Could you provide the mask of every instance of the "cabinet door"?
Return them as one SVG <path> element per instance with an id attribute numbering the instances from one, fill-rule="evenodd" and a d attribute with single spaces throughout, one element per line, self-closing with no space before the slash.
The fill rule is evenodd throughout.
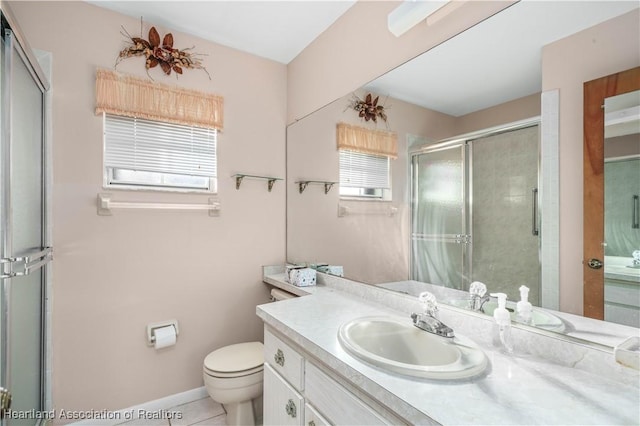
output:
<path id="1" fill-rule="evenodd" d="M 304 426 L 330 426 L 330 423 L 325 419 L 315 410 L 313 406 L 312 406 L 305 402 L 304 421 Z"/>
<path id="2" fill-rule="evenodd" d="M 269 364 L 264 364 L 264 388 L 263 403 L 264 407 L 263 416 L 263 420 L 264 426 L 289 425 L 293 425 L 302 426 L 304 419 L 304 401 L 301 395 L 279 375 L 273 370 Z"/>

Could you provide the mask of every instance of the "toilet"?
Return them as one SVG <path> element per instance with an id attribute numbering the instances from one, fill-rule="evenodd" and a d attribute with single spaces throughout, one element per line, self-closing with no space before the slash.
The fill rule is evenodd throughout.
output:
<path id="1" fill-rule="evenodd" d="M 248 342 L 223 347 L 212 352 L 205 358 L 203 368 L 204 383 L 208 393 L 213 400 L 222 404 L 227 413 L 226 420 L 227 425 L 255 425 L 256 419 L 254 408 L 254 400 L 261 396 L 263 391 L 263 365 L 264 359 L 262 342 Z"/>

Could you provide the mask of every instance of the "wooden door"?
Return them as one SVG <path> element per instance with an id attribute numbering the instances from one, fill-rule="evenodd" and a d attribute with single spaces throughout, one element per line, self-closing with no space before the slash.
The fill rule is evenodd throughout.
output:
<path id="1" fill-rule="evenodd" d="M 640 66 L 632 69 L 604 77 L 584 83 L 584 116 L 583 120 L 584 138 L 583 166 L 584 218 L 583 238 L 584 302 L 584 316 L 604 320 L 604 267 L 596 268 L 589 265 L 591 260 L 604 262 L 604 109 L 604 102 L 606 98 L 640 89 Z"/>

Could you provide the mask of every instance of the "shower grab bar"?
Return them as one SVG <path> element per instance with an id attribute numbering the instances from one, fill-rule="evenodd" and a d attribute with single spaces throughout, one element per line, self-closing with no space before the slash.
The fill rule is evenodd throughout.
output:
<path id="1" fill-rule="evenodd" d="M 537 214 L 538 206 L 538 189 L 533 187 L 532 192 L 532 235 L 534 236 L 538 236 L 539 234 Z"/>
<path id="2" fill-rule="evenodd" d="M 101 193 L 97 197 L 97 211 L 98 215 L 112 215 L 112 209 L 153 209 L 186 210 L 207 210 L 212 217 L 219 216 L 220 204 L 215 198 L 209 198 L 207 204 L 185 203 L 168 203 L 146 202 L 126 202 L 122 201 L 116 202 L 112 201 L 111 194 Z"/>
<path id="3" fill-rule="evenodd" d="M 632 229 L 640 229 L 640 196 L 636 195 L 633 195 L 632 200 Z"/>
<path id="4" fill-rule="evenodd" d="M 382 209 L 371 209 L 367 210 L 365 209 L 361 210 L 352 208 L 347 206 L 338 205 L 338 217 L 343 217 L 349 215 L 374 215 L 387 216 L 392 217 L 397 214 L 398 208 L 394 206 L 389 206 Z"/>

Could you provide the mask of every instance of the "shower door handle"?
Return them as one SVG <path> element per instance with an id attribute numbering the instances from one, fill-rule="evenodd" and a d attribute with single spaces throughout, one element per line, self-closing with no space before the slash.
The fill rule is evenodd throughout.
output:
<path id="1" fill-rule="evenodd" d="M 21 256 L 15 257 L 0 258 L 0 264 L 8 264 L 8 271 L 4 271 L 0 270 L 0 279 L 10 278 L 29 275 L 31 273 L 41 268 L 52 260 L 53 252 L 52 247 L 43 247 Z M 17 271 L 14 270 L 16 265 L 20 266 L 21 270 Z"/>
<path id="2" fill-rule="evenodd" d="M 640 229 L 640 197 L 637 195 L 633 195 L 632 200 L 632 229 Z"/>
<path id="3" fill-rule="evenodd" d="M 12 396 L 11 394 L 7 389 L 0 387 L 0 419 L 4 419 L 4 418 L 6 414 L 9 410 L 11 408 Z"/>
<path id="4" fill-rule="evenodd" d="M 538 236 L 539 234 L 537 213 L 538 207 L 538 189 L 533 187 L 532 192 L 532 235 L 534 236 Z"/>

